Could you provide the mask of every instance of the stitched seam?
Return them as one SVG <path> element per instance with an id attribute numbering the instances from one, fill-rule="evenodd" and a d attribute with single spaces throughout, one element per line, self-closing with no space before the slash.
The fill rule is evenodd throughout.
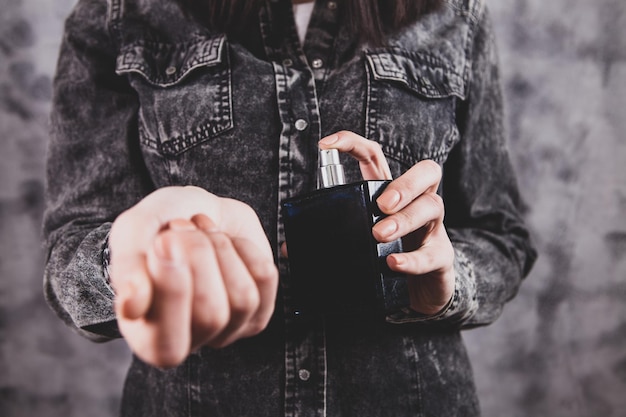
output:
<path id="1" fill-rule="evenodd" d="M 417 93 L 432 98 L 441 98 L 453 95 L 459 96 L 461 99 L 465 99 L 466 92 L 465 91 L 457 92 L 455 86 L 463 86 L 466 91 L 465 80 L 468 79 L 463 75 L 450 68 L 442 61 L 439 58 L 429 54 L 415 54 L 400 50 L 396 50 L 383 53 L 368 53 L 366 56 L 375 80 L 387 80 L 399 82 L 405 85 Z M 384 55 L 400 56 L 413 63 L 424 64 L 428 65 L 431 70 L 440 70 L 443 74 L 443 78 L 447 78 L 447 81 L 439 81 L 419 70 L 415 70 L 420 73 L 410 77 L 406 71 L 399 71 L 385 64 L 385 60 L 380 57 Z M 467 73 L 467 46 L 464 50 L 466 56 L 464 73 Z"/>
<path id="2" fill-rule="evenodd" d="M 163 44 L 156 42 L 141 40 L 129 46 L 124 47 L 118 59 L 118 66 L 116 70 L 118 74 L 123 73 L 134 72 L 143 76 L 150 84 L 162 87 L 168 87 L 178 83 L 196 69 L 205 66 L 211 67 L 220 64 L 225 42 L 225 38 L 221 37 L 202 42 L 192 42 L 176 44 L 176 47 L 169 44 Z M 154 52 L 178 50 L 180 46 L 186 46 L 194 46 L 194 47 L 202 52 L 194 55 L 192 59 L 188 61 L 183 61 L 183 65 L 171 76 L 164 75 L 152 70 L 143 59 L 139 60 L 136 58 L 141 56 L 142 51 L 138 54 L 133 50 L 138 47 L 147 47 Z"/>

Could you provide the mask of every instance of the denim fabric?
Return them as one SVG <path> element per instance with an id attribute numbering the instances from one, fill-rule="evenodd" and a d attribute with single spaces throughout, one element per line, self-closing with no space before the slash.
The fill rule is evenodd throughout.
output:
<path id="1" fill-rule="evenodd" d="M 128 375 L 122 409 L 123 416 L 471 416 L 480 415 L 471 370 L 460 335 L 462 328 L 488 324 L 498 317 L 505 302 L 513 297 L 536 257 L 522 219 L 523 206 L 506 150 L 496 54 L 487 10 L 481 0 L 448 0 L 443 9 L 392 35 L 382 48 L 356 42 L 341 22 L 342 1 L 317 0 L 303 47 L 299 43 L 289 0 L 271 0 L 262 7 L 257 23 L 241 36 L 226 36 L 202 25 L 169 0 L 80 0 L 68 19 L 56 76 L 48 164 L 47 208 L 44 227 L 48 256 L 45 274 L 45 294 L 50 305 L 64 321 L 94 341 L 118 337 L 103 257 L 109 227 L 117 215 L 160 186 L 192 184 L 245 202 L 255 209 L 274 248 L 282 275 L 276 315 L 265 332 L 221 350 L 201 349 L 175 370 L 159 370 L 134 359 Z M 443 166 L 444 179 L 441 190 L 446 208 L 446 226 L 455 249 L 457 278 L 454 299 L 440 315 L 425 317 L 406 310 L 381 320 L 359 317 L 314 318 L 296 316 L 290 306 L 288 268 L 278 249 L 284 238 L 278 202 L 316 187 L 317 140 L 338 130 L 351 130 L 380 143 L 395 178 L 422 159 L 433 159 Z M 360 179 L 357 163 L 344 158 L 348 181 Z"/>

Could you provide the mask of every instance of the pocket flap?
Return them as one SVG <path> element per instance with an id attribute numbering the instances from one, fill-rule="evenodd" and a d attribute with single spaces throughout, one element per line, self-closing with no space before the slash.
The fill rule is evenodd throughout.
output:
<path id="1" fill-rule="evenodd" d="M 398 82 L 419 94 L 429 98 L 438 98 L 456 96 L 465 100 L 465 82 L 461 72 L 456 70 L 454 66 L 435 56 L 422 53 L 403 50 L 385 50 L 387 51 L 366 52 L 367 60 L 373 75 L 374 79 Z"/>
<path id="2" fill-rule="evenodd" d="M 202 39 L 194 42 L 181 44 L 173 44 L 145 41 L 138 42 L 125 46 L 121 51 L 117 59 L 116 68 L 116 73 L 121 74 L 134 72 L 140 74 L 150 83 L 157 86 L 164 87 L 175 85 L 196 68 L 203 66 L 215 66 L 222 62 L 222 52 L 225 42 L 225 35 Z"/>

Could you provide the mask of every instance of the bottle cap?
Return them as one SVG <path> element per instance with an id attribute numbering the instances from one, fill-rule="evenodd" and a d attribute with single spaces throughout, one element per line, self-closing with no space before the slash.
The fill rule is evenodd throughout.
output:
<path id="1" fill-rule="evenodd" d="M 328 150 L 320 150 L 319 155 L 319 165 L 318 188 L 327 188 L 339 185 L 345 184 L 345 177 L 343 167 L 340 162 L 339 153 L 336 149 L 330 149 Z"/>

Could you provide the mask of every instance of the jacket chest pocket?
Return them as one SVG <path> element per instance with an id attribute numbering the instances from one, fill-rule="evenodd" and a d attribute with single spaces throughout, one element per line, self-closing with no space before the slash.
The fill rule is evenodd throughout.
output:
<path id="1" fill-rule="evenodd" d="M 117 59 L 117 74 L 127 74 L 131 84 L 138 94 L 139 102 L 139 133 L 142 144 L 155 149 L 165 156 L 175 156 L 228 130 L 233 128 L 232 106 L 231 75 L 225 38 L 220 36 L 182 44 L 172 44 L 152 42 L 138 42 L 124 47 Z"/>
<path id="2" fill-rule="evenodd" d="M 465 99 L 465 85 L 462 75 L 456 72 L 452 65 L 432 56 L 399 49 L 392 49 L 366 53 L 368 74 L 367 117 L 365 125 L 367 137 L 380 143 L 386 155 L 407 168 L 424 159 L 432 159 L 441 164 L 445 161 L 450 150 L 459 139 L 459 133 L 456 123 L 456 108 L 458 99 Z"/>

